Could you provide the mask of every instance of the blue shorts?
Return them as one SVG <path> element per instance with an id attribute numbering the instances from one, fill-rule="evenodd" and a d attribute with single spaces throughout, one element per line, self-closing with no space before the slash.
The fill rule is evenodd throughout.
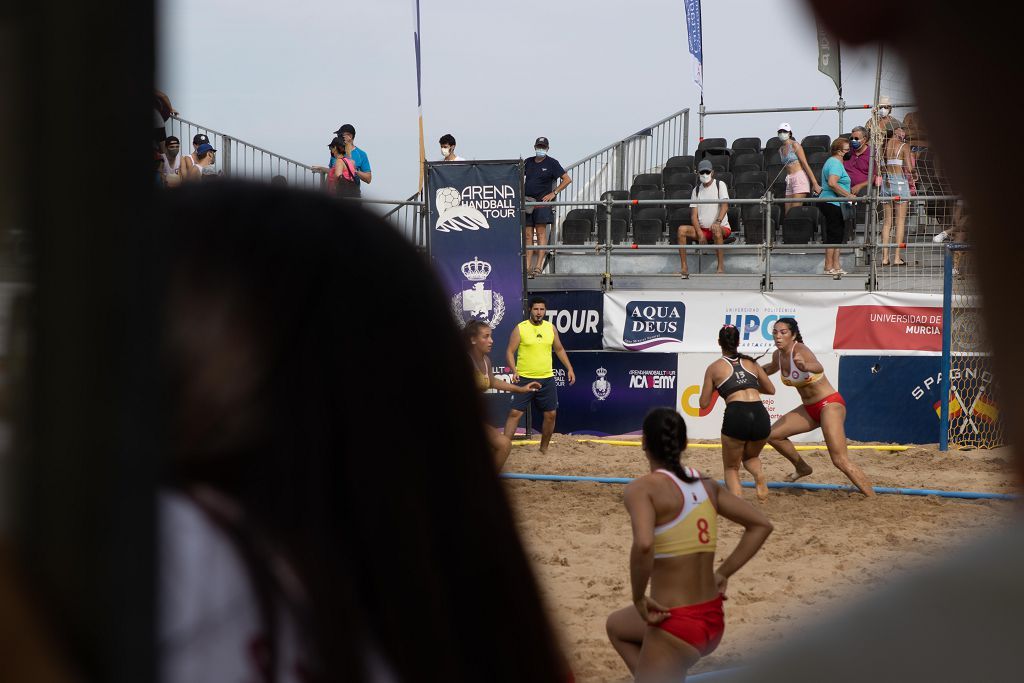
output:
<path id="1" fill-rule="evenodd" d="M 898 196 L 904 199 L 908 199 L 911 197 L 909 183 L 905 176 L 890 176 L 885 176 L 883 185 L 880 192 L 880 196 L 885 197 L 891 197 Z"/>
<path id="2" fill-rule="evenodd" d="M 554 223 L 554 216 L 552 207 L 534 207 L 532 213 L 525 214 L 525 226 L 538 226 L 550 224 Z"/>
<path id="3" fill-rule="evenodd" d="M 524 413 L 527 408 L 532 403 L 535 408 L 541 412 L 557 411 L 558 406 L 557 391 L 554 377 L 539 379 L 532 379 L 521 376 L 517 386 L 524 386 L 532 382 L 538 382 L 542 385 L 538 391 L 534 392 L 512 394 L 512 401 L 511 408 Z"/>

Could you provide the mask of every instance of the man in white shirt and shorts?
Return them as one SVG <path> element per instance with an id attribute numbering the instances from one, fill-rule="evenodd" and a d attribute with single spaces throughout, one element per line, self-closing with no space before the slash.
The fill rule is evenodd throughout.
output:
<path id="1" fill-rule="evenodd" d="M 691 239 L 696 239 L 699 244 L 706 244 L 712 240 L 716 244 L 722 244 L 731 235 L 731 228 L 728 221 L 728 201 L 719 203 L 695 204 L 691 206 L 691 224 L 678 227 L 678 244 L 685 244 Z M 698 182 L 691 196 L 692 200 L 729 199 L 728 190 L 725 183 L 716 179 L 713 166 L 708 159 L 702 159 L 697 166 Z M 689 276 L 685 250 L 680 248 L 681 272 L 680 277 L 686 280 Z M 717 273 L 724 273 L 724 257 L 723 250 L 717 250 Z"/>

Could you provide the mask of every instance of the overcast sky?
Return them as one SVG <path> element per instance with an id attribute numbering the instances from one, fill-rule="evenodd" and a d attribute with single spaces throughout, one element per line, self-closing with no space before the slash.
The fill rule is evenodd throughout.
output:
<path id="1" fill-rule="evenodd" d="M 487 0 L 421 0 L 424 131 L 428 158 L 439 158 L 437 139 L 448 131 L 457 137 L 459 155 L 471 159 L 530 157 L 534 139 L 542 134 L 551 140 L 550 155 L 567 165 L 680 109 L 691 107 L 691 153 L 697 142 L 699 91 L 693 82 L 682 0 L 521 0 L 497 3 Z M 418 142 L 412 0 L 298 0 L 163 0 L 158 33 L 160 40 L 158 83 L 184 118 L 309 164 L 325 164 L 331 132 L 347 121 L 357 128 L 357 144 L 369 154 L 375 179 L 363 196 L 405 198 L 415 191 L 418 178 Z M 838 95 L 831 80 L 818 72 L 815 26 L 803 0 L 710 0 L 703 3 L 704 98 L 708 110 L 835 104 Z M 707 117 L 706 137 L 772 136 L 781 120 L 791 122 L 798 136 L 839 132 L 835 112 Z M 877 52 L 843 50 L 844 95 L 848 104 L 866 104 L 873 99 Z M 883 89 L 900 101 L 911 98 L 904 82 L 886 65 Z M 864 112 L 847 112 L 845 129 L 868 118 Z"/>

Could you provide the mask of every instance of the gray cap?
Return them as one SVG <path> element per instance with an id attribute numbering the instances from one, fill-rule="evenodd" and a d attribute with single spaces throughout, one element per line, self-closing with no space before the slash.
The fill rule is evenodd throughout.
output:
<path id="1" fill-rule="evenodd" d="M 713 171 L 713 165 L 709 160 L 705 158 L 700 161 L 697 166 L 697 172 L 708 171 Z"/>

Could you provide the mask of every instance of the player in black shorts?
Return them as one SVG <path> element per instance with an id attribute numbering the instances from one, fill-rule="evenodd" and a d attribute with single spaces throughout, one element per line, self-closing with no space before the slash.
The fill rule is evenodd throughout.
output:
<path id="1" fill-rule="evenodd" d="M 767 482 L 763 473 L 759 455 L 771 433 L 771 423 L 768 413 L 760 399 L 760 394 L 774 395 L 775 387 L 763 369 L 751 357 L 738 353 L 739 331 L 734 325 L 725 325 L 720 329 L 718 341 L 724 355 L 710 364 L 706 370 L 699 402 L 700 408 L 704 409 L 711 405 L 715 390 L 725 400 L 726 406 L 721 433 L 722 450 L 726 485 L 730 492 L 737 496 L 741 495 L 739 468 L 741 463 L 754 478 L 758 500 L 766 500 L 768 493 Z"/>

